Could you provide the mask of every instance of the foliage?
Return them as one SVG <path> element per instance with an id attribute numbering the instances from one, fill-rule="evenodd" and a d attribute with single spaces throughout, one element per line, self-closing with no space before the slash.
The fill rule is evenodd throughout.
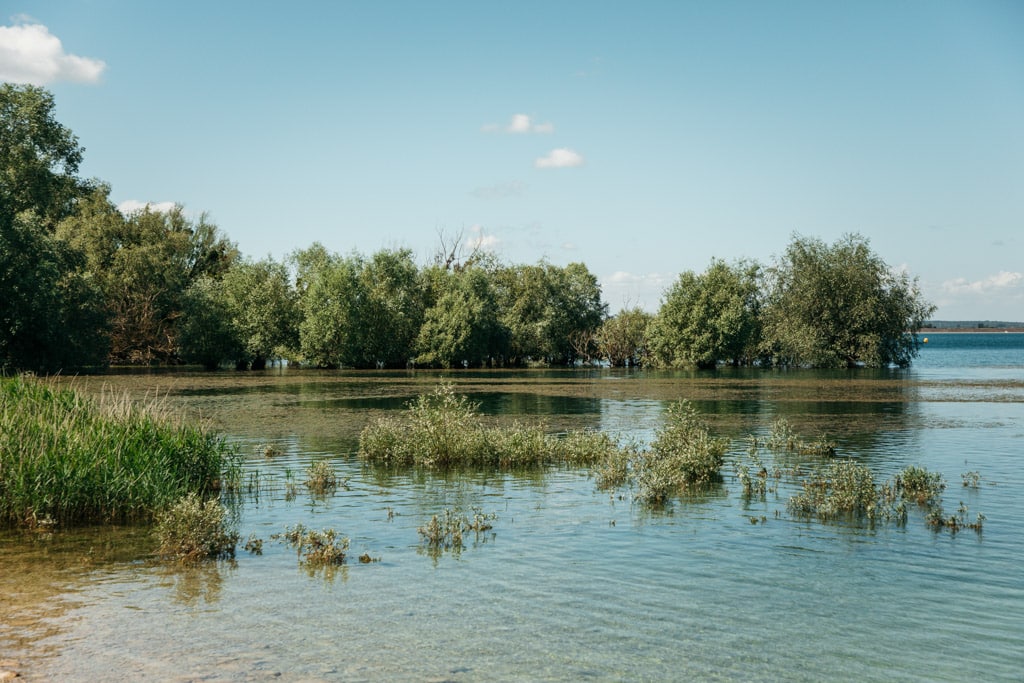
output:
<path id="1" fill-rule="evenodd" d="M 447 507 L 440 516 L 434 515 L 425 525 L 418 527 L 417 531 L 429 548 L 440 550 L 460 550 L 463 546 L 463 534 L 472 531 L 478 534 L 490 530 L 494 526 L 490 523 L 498 516 L 494 513 L 483 513 L 479 508 L 474 508 L 472 517 L 454 511 Z"/>
<path id="2" fill-rule="evenodd" d="M 651 324 L 648 333 L 651 354 L 657 363 L 665 366 L 711 368 L 724 361 L 736 365 L 753 362 L 759 331 L 759 309 L 758 266 L 742 263 L 731 266 L 716 258 L 703 274 L 698 275 L 690 271 L 683 272 L 664 296 L 659 312 Z"/>
<path id="3" fill-rule="evenodd" d="M 337 477 L 333 468 L 329 462 L 325 460 L 320 460 L 311 464 L 306 470 L 307 478 L 304 483 L 311 492 L 315 494 L 324 494 L 333 490 L 338 486 L 338 482 Z"/>
<path id="4" fill-rule="evenodd" d="M 27 370 L 52 372 L 103 363 L 107 353 L 102 293 L 92 280 L 80 273 L 81 256 L 65 243 L 50 234 L 35 213 L 24 212 L 11 217 L 0 215 L 0 329 L 0 371 Z"/>
<path id="5" fill-rule="evenodd" d="M 240 336 L 232 322 L 231 310 L 220 282 L 204 275 L 191 284 L 184 294 L 182 319 L 178 328 L 178 341 L 180 357 L 186 362 L 202 364 L 207 370 L 215 370 L 224 362 L 235 362 L 245 356 Z"/>
<path id="6" fill-rule="evenodd" d="M 946 485 L 940 473 L 930 472 L 925 468 L 916 466 L 907 466 L 896 476 L 894 484 L 895 488 L 902 496 L 911 498 L 920 505 L 930 505 L 938 500 Z"/>
<path id="7" fill-rule="evenodd" d="M 805 455 L 834 456 L 836 444 L 823 434 L 814 441 L 808 442 L 795 433 L 788 421 L 784 418 L 778 418 L 772 425 L 770 434 L 766 442 L 767 447 L 772 450 L 798 453 Z"/>
<path id="8" fill-rule="evenodd" d="M 783 256 L 768 272 L 769 289 L 763 319 L 763 349 L 777 364 L 822 367 L 882 367 L 892 364 L 905 368 L 917 354 L 920 344 L 916 333 L 935 308 L 924 301 L 916 281 L 889 268 L 869 247 L 868 240 L 858 235 L 848 235 L 830 246 L 814 238 L 794 237 Z"/>
<path id="9" fill-rule="evenodd" d="M 369 461 L 392 466 L 408 466 L 415 465 L 436 468 L 459 466 L 480 466 L 505 468 L 532 467 L 549 463 L 566 463 L 589 465 L 602 461 L 620 447 L 607 434 L 584 431 L 574 431 L 561 437 L 545 433 L 540 425 L 515 424 L 505 427 L 485 427 L 475 405 L 465 395 L 456 395 L 453 386 L 441 384 L 431 394 L 422 394 L 412 401 L 401 417 L 382 417 L 366 426 L 359 438 L 359 456 Z"/>
<path id="10" fill-rule="evenodd" d="M 125 400 L 98 402 L 69 389 L 55 389 L 40 381 L 11 377 L 0 382 L 0 526 L 32 524 L 34 520 L 49 519 L 61 524 L 148 521 L 157 512 L 191 492 L 202 494 L 215 490 L 223 469 L 232 460 L 232 452 L 223 439 L 202 428 L 186 425 L 162 413 L 156 405 L 140 408 Z"/>
<path id="11" fill-rule="evenodd" d="M 9 223 L 21 212 L 34 211 L 45 231 L 51 232 L 59 221 L 72 213 L 76 200 L 87 187 L 76 176 L 83 157 L 83 150 L 74 134 L 54 118 L 54 96 L 42 87 L 1 83 L 0 88 L 0 203 L 0 224 Z"/>
<path id="12" fill-rule="evenodd" d="M 875 485 L 873 473 L 867 466 L 852 460 L 842 460 L 830 464 L 803 483 L 803 491 L 789 500 L 787 506 L 794 514 L 805 516 L 816 515 L 820 518 L 827 520 L 846 517 L 874 519 L 877 513 L 879 492 Z"/>
<path id="13" fill-rule="evenodd" d="M 284 355 L 298 346 L 297 330 L 299 313 L 296 293 L 291 283 L 290 275 L 285 265 L 268 258 L 259 261 L 239 260 L 224 273 L 219 291 L 229 315 L 230 324 L 243 353 L 235 359 L 243 366 L 264 369 L 267 360 L 277 355 Z"/>
<path id="14" fill-rule="evenodd" d="M 324 529 L 320 531 L 308 529 L 301 523 L 293 527 L 287 527 L 284 533 L 272 537 L 283 540 L 296 549 L 301 563 L 311 568 L 315 568 L 343 564 L 349 547 L 349 538 L 339 536 L 333 528 Z"/>
<path id="15" fill-rule="evenodd" d="M 668 408 L 666 424 L 658 430 L 648 450 L 639 453 L 633 469 L 633 474 L 637 487 L 637 498 L 646 503 L 658 505 L 666 503 L 674 494 L 684 489 L 698 489 L 722 481 L 721 470 L 729 443 L 729 439 L 711 436 L 708 427 L 692 404 L 685 400 L 681 400 Z"/>
<path id="16" fill-rule="evenodd" d="M 229 527 L 226 509 L 217 501 L 212 499 L 204 501 L 194 493 L 190 493 L 158 515 L 155 532 L 159 540 L 159 555 L 185 562 L 194 562 L 200 560 L 234 557 L 239 535 Z"/>
<path id="17" fill-rule="evenodd" d="M 426 275 L 436 291 L 434 303 L 426 309 L 415 347 L 417 351 L 416 363 L 435 367 L 450 368 L 464 365 L 474 367 L 490 364 L 494 358 L 501 358 L 506 354 L 508 333 L 499 320 L 498 305 L 489 274 L 479 267 L 466 267 L 456 271 L 440 270 Z"/>
<path id="18" fill-rule="evenodd" d="M 647 333 L 654 316 L 635 306 L 634 308 L 621 310 L 614 316 L 605 320 L 595 334 L 597 353 L 613 367 L 622 367 L 627 366 L 636 367 L 644 365 L 648 361 L 647 344 Z"/>

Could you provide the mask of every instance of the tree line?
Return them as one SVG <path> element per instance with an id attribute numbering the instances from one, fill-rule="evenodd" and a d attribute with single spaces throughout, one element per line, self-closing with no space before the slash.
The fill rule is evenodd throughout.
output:
<path id="1" fill-rule="evenodd" d="M 807 366 L 908 365 L 918 350 L 915 333 L 933 310 L 909 275 L 892 271 L 859 235 L 848 235 L 830 246 L 815 238 L 796 236 L 771 265 L 713 260 L 704 273 L 684 272 L 664 294 L 656 315 L 633 307 L 609 316 L 597 279 L 584 264 L 510 264 L 442 234 L 437 252 L 422 265 L 408 249 L 383 249 L 371 255 L 334 253 L 317 243 L 280 260 L 247 258 L 205 215 L 190 219 L 179 206 L 165 213 L 146 208 L 124 216 L 110 200 L 109 185 L 77 175 L 84 151 L 71 131 L 55 120 L 53 95 L 40 87 L 3 84 L 0 88 L 0 361 L 3 371 L 55 371 L 110 364 L 189 363 L 259 369 L 278 357 L 320 368 L 520 366 L 533 363 L 557 365 L 598 362 L 614 365 L 712 367 L 722 363 Z"/>

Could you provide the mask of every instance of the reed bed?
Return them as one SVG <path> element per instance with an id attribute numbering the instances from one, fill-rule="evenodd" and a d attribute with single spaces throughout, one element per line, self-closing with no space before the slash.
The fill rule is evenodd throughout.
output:
<path id="1" fill-rule="evenodd" d="M 141 407 L 124 398 L 99 400 L 28 377 L 0 378 L 0 526 L 71 525 L 107 522 L 123 523 L 152 521 L 157 514 L 190 493 L 206 495 L 218 488 L 221 473 L 233 459 L 233 451 L 222 438 L 200 426 L 189 425 L 170 415 L 157 404 Z"/>

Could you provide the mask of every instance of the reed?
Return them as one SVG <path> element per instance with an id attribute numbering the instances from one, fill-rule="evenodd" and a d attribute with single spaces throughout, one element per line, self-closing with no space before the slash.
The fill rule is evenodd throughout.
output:
<path id="1" fill-rule="evenodd" d="M 94 399 L 69 389 L 60 389 L 44 381 L 15 377 L 0 379 L 0 526 L 47 524 L 72 525 L 106 522 L 147 522 L 191 492 L 204 496 L 218 489 L 222 472 L 237 457 L 224 440 L 203 427 L 186 424 L 155 404 L 143 408 L 125 399 Z"/>

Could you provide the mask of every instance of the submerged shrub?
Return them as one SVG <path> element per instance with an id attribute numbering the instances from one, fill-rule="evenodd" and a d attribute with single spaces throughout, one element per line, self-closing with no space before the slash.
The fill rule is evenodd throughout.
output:
<path id="1" fill-rule="evenodd" d="M 914 466 L 908 466 L 895 476 L 894 488 L 905 498 L 910 498 L 920 505 L 928 505 L 938 501 L 946 485 L 940 473 L 930 472 L 925 468 Z"/>
<path id="2" fill-rule="evenodd" d="M 219 488 L 222 471 L 237 457 L 223 439 L 204 428 L 186 424 L 162 411 L 157 404 L 142 408 L 128 401 L 94 400 L 72 390 L 58 388 L 41 381 L 17 377 L 0 380 L 0 526 L 18 525 L 32 519 L 51 519 L 60 525 L 108 522 L 145 522 L 190 492 L 205 494 Z"/>
<path id="3" fill-rule="evenodd" d="M 474 508 L 472 517 L 453 511 L 447 507 L 441 515 L 435 515 L 424 525 L 416 529 L 429 548 L 437 550 L 457 550 L 463 548 L 463 534 L 470 531 L 480 533 L 492 529 L 491 521 L 498 516 L 494 513 L 483 513 L 479 508 Z"/>
<path id="4" fill-rule="evenodd" d="M 159 554 L 164 557 L 176 559 L 183 562 L 192 562 L 207 559 L 234 557 L 236 545 L 239 539 L 238 533 L 229 528 L 226 509 L 216 500 L 203 500 L 192 492 L 158 515 L 155 532 L 159 540 Z"/>
<path id="5" fill-rule="evenodd" d="M 324 460 L 320 460 L 311 464 L 306 471 L 307 477 L 305 484 L 312 493 L 321 495 L 329 492 L 337 488 L 338 482 L 334 469 L 328 461 Z"/>
<path id="6" fill-rule="evenodd" d="M 805 455 L 835 456 L 836 444 L 823 434 L 813 441 L 806 441 L 794 431 L 792 427 L 785 418 L 779 418 L 773 422 L 766 444 L 769 449 L 776 451 L 793 452 Z"/>
<path id="7" fill-rule="evenodd" d="M 465 396 L 457 396 L 451 384 L 441 384 L 432 393 L 417 396 L 401 417 L 388 416 L 378 419 L 365 427 L 359 439 L 359 456 L 369 461 L 392 466 L 422 466 L 436 468 L 459 466 L 499 467 L 509 469 L 556 463 L 587 465 L 598 463 L 619 446 L 606 434 L 587 431 L 573 431 L 561 437 L 545 433 L 541 425 L 526 425 L 519 423 L 504 427 L 486 427 L 476 405 Z"/>
<path id="8" fill-rule="evenodd" d="M 926 517 L 926 523 L 931 527 L 937 530 L 946 529 L 954 533 L 964 529 L 972 529 L 980 534 L 983 528 L 983 523 L 986 518 L 982 513 L 978 513 L 974 521 L 969 521 L 967 515 L 969 508 L 961 501 L 956 514 L 946 517 L 941 505 L 935 505 Z"/>
<path id="9" fill-rule="evenodd" d="M 294 527 L 287 527 L 284 533 L 272 537 L 276 539 L 282 539 L 296 549 L 301 563 L 311 568 L 344 564 L 349 545 L 349 538 L 339 537 L 333 527 L 319 531 L 308 529 L 303 524 L 299 524 Z"/>
<path id="10" fill-rule="evenodd" d="M 865 517 L 872 520 L 875 516 L 879 495 L 872 471 L 867 466 L 852 460 L 842 460 L 834 463 L 813 475 L 803 483 L 803 491 L 789 500 L 787 506 L 794 514 L 806 516 L 815 515 L 825 520 L 843 517 Z"/>

